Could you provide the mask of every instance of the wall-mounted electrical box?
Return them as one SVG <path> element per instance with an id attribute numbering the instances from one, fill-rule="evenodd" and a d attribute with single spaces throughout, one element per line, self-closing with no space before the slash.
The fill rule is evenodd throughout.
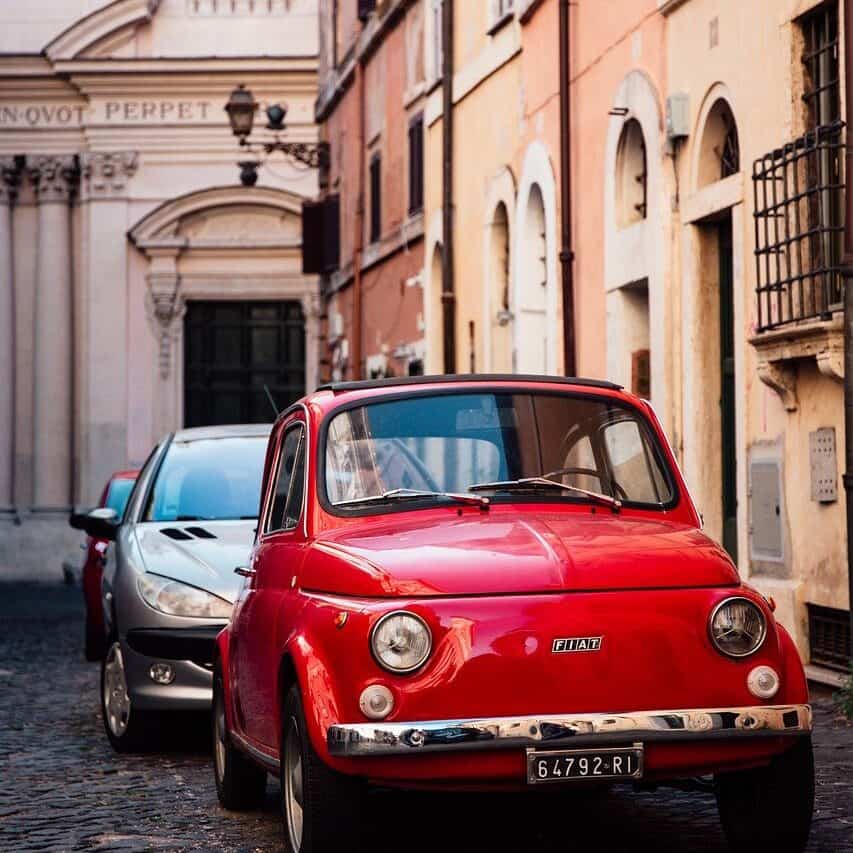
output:
<path id="1" fill-rule="evenodd" d="M 811 500 L 820 503 L 831 503 L 837 501 L 838 497 L 837 483 L 838 479 L 835 428 L 820 428 L 809 434 L 810 469 L 811 475 Z"/>
<path id="2" fill-rule="evenodd" d="M 687 93 L 676 93 L 667 97 L 666 104 L 666 129 L 667 137 L 670 142 L 689 136 L 689 97 Z"/>

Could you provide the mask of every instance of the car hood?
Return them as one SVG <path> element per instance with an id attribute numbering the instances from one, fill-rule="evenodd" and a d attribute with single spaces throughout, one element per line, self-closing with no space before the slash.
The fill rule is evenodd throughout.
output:
<path id="1" fill-rule="evenodd" d="M 658 519 L 597 511 L 526 512 L 495 507 L 487 513 L 457 515 L 453 513 L 406 513 L 368 526 L 330 531 L 314 543 L 303 570 L 303 586 L 342 594 L 374 596 L 507 594 L 566 591 L 697 587 L 735 585 L 740 583 L 735 569 L 725 552 L 697 528 L 664 518 Z"/>
<path id="2" fill-rule="evenodd" d="M 236 599 L 242 581 L 234 572 L 234 568 L 247 564 L 254 537 L 255 520 L 245 521 L 143 523 L 136 525 L 135 534 L 146 571 L 174 579 L 208 591 L 232 603 Z"/>

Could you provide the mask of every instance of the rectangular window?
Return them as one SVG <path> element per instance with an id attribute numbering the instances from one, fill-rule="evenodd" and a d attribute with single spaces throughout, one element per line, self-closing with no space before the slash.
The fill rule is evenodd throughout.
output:
<path id="1" fill-rule="evenodd" d="M 443 27 L 442 22 L 443 8 L 443 4 L 442 0 L 431 0 L 431 9 L 433 32 L 432 56 L 433 66 L 433 75 L 436 80 L 442 76 L 443 60 Z"/>
<path id="2" fill-rule="evenodd" d="M 755 200 L 758 316 L 758 331 L 765 331 L 790 323 L 805 320 L 828 320 L 842 308 L 843 284 L 841 272 L 843 232 L 844 162 L 844 127 L 840 112 L 838 3 L 827 2 L 797 21 L 803 35 L 803 101 L 805 109 L 805 133 L 756 160 L 752 168 Z"/>
<path id="3" fill-rule="evenodd" d="M 409 126 L 409 214 L 419 213 L 423 208 L 424 198 L 424 153 L 423 146 L 424 132 L 423 115 L 419 114 L 411 122 Z"/>
<path id="4" fill-rule="evenodd" d="M 379 242 L 381 235 L 381 158 L 378 153 L 371 158 L 369 170 L 370 190 L 370 226 L 369 239 L 371 243 Z"/>

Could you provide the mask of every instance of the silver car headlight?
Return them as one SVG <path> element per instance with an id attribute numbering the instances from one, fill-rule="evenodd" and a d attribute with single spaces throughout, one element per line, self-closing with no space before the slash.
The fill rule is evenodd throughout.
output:
<path id="1" fill-rule="evenodd" d="M 412 672 L 422 666 L 430 655 L 432 647 L 432 637 L 429 628 L 419 616 L 407 611 L 396 611 L 383 616 L 374 626 L 371 636 L 371 646 L 374 657 L 381 666 L 392 673 L 401 674 Z"/>
<path id="2" fill-rule="evenodd" d="M 227 601 L 211 593 L 166 577 L 146 573 L 138 576 L 138 590 L 144 601 L 153 608 L 168 615 L 184 617 L 229 619 L 231 615 L 232 605 Z"/>
<path id="3" fill-rule="evenodd" d="M 737 658 L 746 657 L 759 649 L 764 641 L 767 628 L 766 619 L 761 609 L 749 599 L 741 597 L 735 597 L 724 600 L 715 607 L 710 617 L 709 630 L 712 641 L 717 649 L 725 655 Z"/>

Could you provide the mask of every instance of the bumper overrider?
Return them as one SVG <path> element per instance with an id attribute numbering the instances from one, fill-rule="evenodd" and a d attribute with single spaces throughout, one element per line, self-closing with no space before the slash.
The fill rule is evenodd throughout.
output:
<path id="1" fill-rule="evenodd" d="M 650 741 L 674 742 L 703 740 L 808 735 L 812 729 L 812 714 L 810 705 L 793 705 L 650 711 L 610 714 L 602 713 L 411 722 L 341 724 L 328 727 L 327 741 L 330 754 L 337 757 L 396 756 L 455 751 L 510 749 L 529 747 L 554 747 L 604 745 Z"/>

